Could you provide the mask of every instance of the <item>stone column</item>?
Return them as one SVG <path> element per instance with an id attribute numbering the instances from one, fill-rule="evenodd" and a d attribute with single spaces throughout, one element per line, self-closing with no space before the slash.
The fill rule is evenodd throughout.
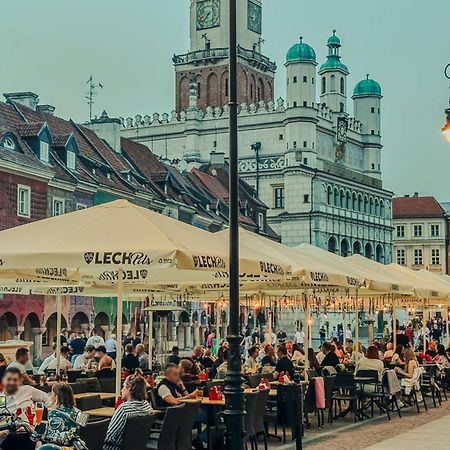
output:
<path id="1" fill-rule="evenodd" d="M 193 345 L 194 347 L 198 345 L 199 345 L 200 341 L 200 326 L 198 322 L 197 322 L 193 324 L 194 330 L 194 341 Z"/>
<path id="2" fill-rule="evenodd" d="M 42 347 L 42 337 L 45 332 L 46 332 L 46 328 L 32 328 L 31 330 L 33 334 L 33 340 L 32 359 L 34 364 L 37 365 L 36 363 L 39 362 L 39 365 L 42 360 L 43 360 Z"/>
<path id="3" fill-rule="evenodd" d="M 11 335 L 11 339 L 14 340 L 20 340 L 20 336 L 24 331 L 24 326 L 18 326 L 14 327 L 9 327 L 9 331 Z"/>
<path id="4" fill-rule="evenodd" d="M 185 324 L 185 347 L 190 350 L 193 348 L 192 343 L 192 338 L 191 334 L 192 326 L 189 324 Z"/>

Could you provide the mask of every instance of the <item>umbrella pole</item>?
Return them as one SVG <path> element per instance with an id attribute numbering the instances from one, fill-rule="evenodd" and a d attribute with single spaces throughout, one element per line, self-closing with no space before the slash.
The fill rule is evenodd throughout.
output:
<path id="1" fill-rule="evenodd" d="M 59 377 L 60 374 L 61 367 L 60 369 L 61 362 L 60 360 L 61 350 L 61 346 L 62 316 L 62 300 L 61 295 L 57 295 L 56 298 L 57 321 L 57 329 L 56 334 L 57 332 L 56 349 L 56 357 L 57 361 L 56 372 Z"/>
<path id="2" fill-rule="evenodd" d="M 392 321 L 393 336 L 393 340 L 394 352 L 397 346 L 397 334 L 396 323 L 397 319 L 396 315 L 395 302 L 393 297 L 393 302 Z"/>
<path id="3" fill-rule="evenodd" d="M 153 311 L 149 310 L 148 321 L 148 329 L 149 349 L 149 370 L 153 370 L 153 348 L 152 344 L 153 338 Z M 152 299 L 150 297 L 149 306 L 151 307 L 152 303 Z"/>
<path id="4" fill-rule="evenodd" d="M 425 301 L 424 299 L 423 306 L 423 320 L 422 331 L 423 337 L 422 335 L 423 341 L 423 352 L 425 355 L 426 349 L 426 312 Z"/>
<path id="5" fill-rule="evenodd" d="M 309 345 L 309 337 L 310 333 L 309 324 L 310 315 L 309 306 L 309 301 L 307 296 L 305 294 L 305 302 L 306 300 L 305 309 L 305 321 L 304 319 L 305 327 L 304 347 L 305 353 L 305 362 L 304 366 L 305 376 L 305 381 L 308 381 L 309 357 L 308 359 Z"/>
<path id="6" fill-rule="evenodd" d="M 355 358 L 355 362 L 357 362 L 356 359 L 356 355 L 360 354 L 359 353 L 359 313 L 358 294 L 358 290 L 356 290 L 355 307 L 355 322 L 356 320 L 355 327 L 355 342 L 354 346 Z"/>
<path id="7" fill-rule="evenodd" d="M 123 306 L 123 270 L 119 268 L 118 271 L 117 296 L 117 313 L 116 318 L 117 340 L 117 346 L 116 369 L 116 386 L 115 388 L 116 400 L 120 397 L 121 389 L 121 380 L 122 358 L 122 340 L 123 326 L 122 322 Z"/>
<path id="8" fill-rule="evenodd" d="M 450 331 L 449 318 L 449 310 L 448 306 L 445 310 L 446 314 L 446 334 L 447 346 L 450 342 L 449 331 Z"/>

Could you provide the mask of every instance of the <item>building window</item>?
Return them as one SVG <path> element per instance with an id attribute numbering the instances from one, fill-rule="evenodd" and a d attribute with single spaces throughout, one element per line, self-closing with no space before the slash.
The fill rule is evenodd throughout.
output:
<path id="1" fill-rule="evenodd" d="M 375 135 L 375 130 L 371 130 L 371 135 Z"/>
<path id="2" fill-rule="evenodd" d="M 345 112 L 345 104 L 342 102 L 340 102 L 340 112 Z"/>
<path id="3" fill-rule="evenodd" d="M 431 264 L 434 265 L 440 265 L 440 250 L 438 249 L 432 249 L 431 252 Z"/>
<path id="4" fill-rule="evenodd" d="M 201 83 L 198 83 L 197 86 L 197 98 L 200 99 L 201 95 Z"/>
<path id="5" fill-rule="evenodd" d="M 295 75 L 293 78 L 293 83 L 297 83 L 297 78 Z"/>
<path id="6" fill-rule="evenodd" d="M 18 185 L 17 198 L 17 216 L 29 218 L 31 217 L 31 188 L 27 186 Z"/>
<path id="7" fill-rule="evenodd" d="M 304 194 L 303 199 L 303 203 L 309 203 L 310 201 L 310 199 L 309 194 Z"/>
<path id="8" fill-rule="evenodd" d="M 373 107 L 371 107 L 371 113 L 375 113 L 375 108 Z"/>
<path id="9" fill-rule="evenodd" d="M 64 200 L 60 198 L 53 198 L 52 215 L 55 216 L 61 215 L 64 214 L 65 210 L 64 205 Z"/>
<path id="10" fill-rule="evenodd" d="M 227 78 L 225 81 L 225 96 L 228 97 L 229 93 L 229 83 Z"/>
<path id="11" fill-rule="evenodd" d="M 303 101 L 303 107 L 307 107 L 307 101 Z"/>
<path id="12" fill-rule="evenodd" d="M 305 82 L 306 84 L 307 80 L 307 76 L 303 76 L 303 82 Z"/>
<path id="13" fill-rule="evenodd" d="M 49 162 L 49 145 L 47 142 L 41 141 L 40 142 L 40 160 L 44 162 Z"/>
<path id="14" fill-rule="evenodd" d="M 305 156 L 305 158 L 303 158 L 303 163 L 304 165 L 308 165 L 308 160 Z"/>
<path id="15" fill-rule="evenodd" d="M 284 139 L 284 138 L 283 134 L 279 134 L 279 139 L 280 141 Z"/>
<path id="16" fill-rule="evenodd" d="M 303 148 L 306 148 L 307 146 L 307 141 L 303 141 Z"/>
<path id="17" fill-rule="evenodd" d="M 293 107 L 297 107 L 297 103 L 295 100 L 293 103 Z"/>
<path id="18" fill-rule="evenodd" d="M 76 205 L 76 209 L 78 210 L 82 210 L 87 208 L 87 205 L 82 203 L 77 203 Z"/>
<path id="19" fill-rule="evenodd" d="M 274 208 L 279 208 L 277 209 L 284 208 L 284 199 L 285 201 L 284 194 L 284 187 L 276 187 L 278 188 L 274 188 Z"/>
<path id="20" fill-rule="evenodd" d="M 9 137 L 7 137 L 4 139 L 3 146 L 6 148 L 11 150 L 15 150 L 16 148 L 16 147 L 15 143 L 13 139 Z"/>
<path id="21" fill-rule="evenodd" d="M 414 265 L 422 265 L 423 263 L 423 253 L 422 249 L 414 249 Z"/>
<path id="22" fill-rule="evenodd" d="M 323 95 L 326 91 L 326 78 L 324 77 L 322 77 L 322 81 L 321 92 Z"/>
<path id="23" fill-rule="evenodd" d="M 264 218 L 264 214 L 262 213 L 258 213 L 258 227 L 260 230 L 264 230 L 265 229 Z"/>
<path id="24" fill-rule="evenodd" d="M 311 80 L 312 84 L 316 83 L 315 82 L 315 80 L 313 76 Z"/>
<path id="25" fill-rule="evenodd" d="M 297 141 L 294 141 L 293 143 L 293 147 L 296 148 L 297 148 Z"/>
<path id="26" fill-rule="evenodd" d="M 397 264 L 402 265 L 406 265 L 406 261 L 405 250 L 403 249 L 397 249 Z"/>
<path id="27" fill-rule="evenodd" d="M 403 225 L 397 225 L 396 228 L 396 234 L 397 238 L 401 238 L 405 237 L 405 226 Z"/>
<path id="28" fill-rule="evenodd" d="M 343 77 L 341 77 L 340 82 L 340 92 L 341 94 L 345 94 L 345 81 Z"/>
<path id="29" fill-rule="evenodd" d="M 75 153 L 71 151 L 67 151 L 67 159 L 66 164 L 67 162 L 67 167 L 71 170 L 75 170 L 76 168 L 76 157 Z"/>
<path id="30" fill-rule="evenodd" d="M 432 237 L 439 237 L 440 233 L 439 225 L 437 224 L 432 224 L 430 227 L 430 233 Z"/>
<path id="31" fill-rule="evenodd" d="M 422 237 L 422 225 L 414 225 L 413 228 L 413 236 L 416 237 Z"/>

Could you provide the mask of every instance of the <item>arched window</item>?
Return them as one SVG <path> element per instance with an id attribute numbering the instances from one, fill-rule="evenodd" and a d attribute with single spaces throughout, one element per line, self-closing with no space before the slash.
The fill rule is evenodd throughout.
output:
<path id="1" fill-rule="evenodd" d="M 375 215 L 378 216 L 379 216 L 379 200 L 377 199 L 375 199 Z"/>
<path id="2" fill-rule="evenodd" d="M 321 92 L 323 95 L 326 91 L 326 78 L 324 77 L 322 77 L 322 85 Z"/>
<path id="3" fill-rule="evenodd" d="M 364 212 L 367 213 L 368 213 L 368 200 L 367 196 L 364 196 Z"/>
<path id="4" fill-rule="evenodd" d="M 342 208 L 346 207 L 345 206 L 345 194 L 343 190 L 341 190 L 340 193 L 340 201 L 339 206 Z"/>
<path id="5" fill-rule="evenodd" d="M 383 200 L 381 200 L 380 205 L 380 216 L 383 217 L 385 216 L 385 205 Z"/>
<path id="6" fill-rule="evenodd" d="M 369 241 L 365 246 L 365 250 L 364 255 L 366 258 L 373 259 L 373 254 L 372 245 Z"/>
<path id="7" fill-rule="evenodd" d="M 359 194 L 358 197 L 358 210 L 359 212 L 363 212 L 363 198 L 361 194 Z"/>
<path id="8" fill-rule="evenodd" d="M 369 201 L 369 212 L 372 216 L 374 213 L 374 202 L 372 196 Z"/>
<path id="9" fill-rule="evenodd" d="M 352 209 L 356 211 L 358 208 L 357 194 L 355 193 L 353 193 L 352 200 Z"/>
<path id="10" fill-rule="evenodd" d="M 334 74 L 330 76 L 330 92 L 335 92 L 336 90 L 336 78 Z"/>
<path id="11" fill-rule="evenodd" d="M 331 186 L 328 186 L 327 191 L 327 204 L 330 205 L 332 204 L 332 190 Z"/>
<path id="12" fill-rule="evenodd" d="M 345 94 L 345 82 L 344 77 L 341 77 L 340 80 L 340 92 L 341 94 Z"/>
<path id="13" fill-rule="evenodd" d="M 353 245 L 353 253 L 354 255 L 361 254 L 361 245 L 359 241 L 355 241 Z"/>
<path id="14" fill-rule="evenodd" d="M 348 240 L 344 238 L 341 242 L 341 256 L 346 257 L 350 255 L 350 251 L 349 244 Z"/>
<path id="15" fill-rule="evenodd" d="M 382 263 L 384 262 L 384 250 L 382 245 L 381 244 L 377 244 L 376 249 L 376 261 Z"/>
<path id="16" fill-rule="evenodd" d="M 334 191 L 334 206 L 339 206 L 339 192 L 337 188 L 335 188 Z"/>
<path id="17" fill-rule="evenodd" d="M 351 195 L 349 191 L 347 191 L 346 194 L 346 209 L 351 209 L 352 205 L 351 207 Z"/>
<path id="18" fill-rule="evenodd" d="M 328 251 L 334 253 L 336 253 L 337 249 L 337 242 L 334 236 L 332 236 L 329 238 L 328 245 Z"/>

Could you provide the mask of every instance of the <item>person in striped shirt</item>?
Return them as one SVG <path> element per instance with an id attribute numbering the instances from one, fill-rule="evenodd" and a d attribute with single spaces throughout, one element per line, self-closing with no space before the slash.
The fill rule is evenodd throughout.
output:
<path id="1" fill-rule="evenodd" d="M 121 395 L 123 402 L 116 410 L 109 424 L 106 436 L 104 443 L 103 450 L 116 450 L 122 448 L 125 427 L 128 418 L 133 417 L 149 415 L 153 413 L 153 409 L 147 400 L 147 384 L 138 368 L 135 373 L 127 377 L 124 383 Z"/>

